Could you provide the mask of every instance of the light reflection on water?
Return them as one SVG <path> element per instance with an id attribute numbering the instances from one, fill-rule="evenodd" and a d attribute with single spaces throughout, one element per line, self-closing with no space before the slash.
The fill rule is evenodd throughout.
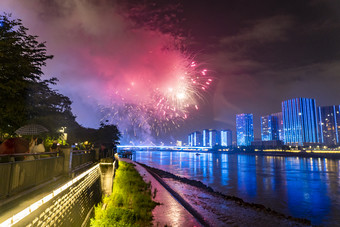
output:
<path id="1" fill-rule="evenodd" d="M 148 151 L 137 151 L 134 160 L 172 173 L 187 178 L 198 180 L 225 194 L 237 196 L 248 202 L 260 203 L 275 210 L 295 217 L 306 218 L 312 221 L 313 225 L 337 225 L 340 221 L 340 178 L 339 174 L 340 170 L 340 161 L 331 159 L 321 158 L 277 157 L 228 154 L 202 153 L 199 155 L 189 152 Z"/>

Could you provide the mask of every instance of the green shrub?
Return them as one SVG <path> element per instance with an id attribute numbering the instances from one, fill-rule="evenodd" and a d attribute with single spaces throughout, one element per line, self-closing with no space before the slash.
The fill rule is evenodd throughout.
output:
<path id="1" fill-rule="evenodd" d="M 152 201 L 151 190 L 151 183 L 145 183 L 143 179 L 135 169 L 133 164 L 120 161 L 113 184 L 113 191 L 111 195 L 103 199 L 103 203 L 95 207 L 95 217 L 91 221 L 91 226 L 151 226 L 152 216 L 152 211 L 157 204 L 156 202 Z M 105 208 L 103 204 L 107 205 Z"/>

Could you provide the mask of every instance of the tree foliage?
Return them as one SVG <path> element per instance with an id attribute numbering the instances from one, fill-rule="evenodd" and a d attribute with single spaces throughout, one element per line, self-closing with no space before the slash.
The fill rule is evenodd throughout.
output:
<path id="1" fill-rule="evenodd" d="M 96 145 L 103 144 L 107 145 L 108 148 L 113 147 L 118 144 L 119 144 L 120 133 L 116 125 L 106 125 L 102 123 L 101 123 L 99 129 L 85 128 L 81 126 L 74 127 L 69 129 L 70 133 L 69 137 L 69 141 L 72 143 L 83 141 L 88 141 Z"/>
<path id="2" fill-rule="evenodd" d="M 115 125 L 104 125 L 103 123 L 99 129 L 91 129 L 82 127 L 75 121 L 75 117 L 71 111 L 71 100 L 67 97 L 50 88 L 50 86 L 57 84 L 57 79 L 53 78 L 46 80 L 42 80 L 42 67 L 46 65 L 46 61 L 54 57 L 47 54 L 45 43 L 37 41 L 38 37 L 28 34 L 28 29 L 24 27 L 20 19 L 11 19 L 11 15 L 5 14 L 0 16 L 0 134 L 7 133 L 10 135 L 14 135 L 15 130 L 24 125 L 30 123 L 37 123 L 42 125 L 49 129 L 50 136 L 58 137 L 60 127 L 67 127 L 71 142 L 90 141 L 94 143 L 103 143 L 115 145 L 119 139 L 120 133 Z"/>
<path id="3" fill-rule="evenodd" d="M 57 80 L 53 78 L 49 80 L 45 80 L 38 82 L 30 84 L 27 95 L 26 99 L 27 109 L 29 114 L 28 118 L 29 122 L 37 123 L 43 125 L 49 129 L 50 133 L 55 136 L 59 133 L 56 131 L 62 127 L 79 127 L 75 120 L 75 117 L 71 111 L 71 102 L 69 98 L 61 94 L 56 91 L 49 88 L 49 84 L 54 84 Z"/>
<path id="4" fill-rule="evenodd" d="M 11 134 L 21 126 L 30 122 L 44 123 L 46 127 L 53 131 L 58 127 L 65 126 L 66 122 L 71 123 L 75 118 L 71 111 L 71 102 L 68 97 L 64 96 L 53 90 L 48 86 L 56 84 L 57 79 L 43 80 L 41 78 L 43 74 L 42 67 L 46 65 L 46 61 L 54 57 L 47 54 L 45 43 L 36 41 L 38 37 L 28 34 L 28 29 L 24 27 L 20 19 L 16 19 L 12 20 L 9 14 L 0 15 L 0 114 L 0 131 Z"/>
<path id="5" fill-rule="evenodd" d="M 103 123 L 101 123 L 98 132 L 98 142 L 101 143 L 111 144 L 116 145 L 120 143 L 118 142 L 121 135 L 116 125 L 106 125 Z"/>

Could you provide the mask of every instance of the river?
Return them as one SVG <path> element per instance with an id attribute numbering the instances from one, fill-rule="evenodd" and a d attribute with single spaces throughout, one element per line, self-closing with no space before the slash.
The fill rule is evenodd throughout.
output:
<path id="1" fill-rule="evenodd" d="M 237 196 L 247 202 L 258 203 L 282 213 L 295 217 L 311 219 L 313 225 L 320 225 L 335 226 L 340 224 L 340 160 L 336 160 L 321 158 L 281 157 L 266 156 L 244 155 L 220 153 L 200 153 L 200 155 L 190 152 L 148 151 L 137 151 L 133 158 L 135 161 L 170 172 L 179 176 L 201 181 L 215 190 L 223 193 L 229 195 Z"/>

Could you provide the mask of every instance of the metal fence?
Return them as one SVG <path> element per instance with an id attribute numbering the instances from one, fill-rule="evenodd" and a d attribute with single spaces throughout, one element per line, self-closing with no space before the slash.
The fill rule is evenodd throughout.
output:
<path id="1" fill-rule="evenodd" d="M 2 199 L 35 186 L 52 179 L 53 178 L 62 174 L 64 167 L 64 157 L 49 157 L 51 158 L 46 158 L 34 160 L 4 163 L 0 163 L 0 171 L 1 177 L 0 182 L 0 199 Z"/>
<path id="2" fill-rule="evenodd" d="M 84 165 L 89 164 L 95 162 L 95 152 L 94 150 L 92 151 L 71 151 L 70 164 L 71 164 L 70 168 L 71 170 L 75 170 L 80 168 Z"/>
<path id="3" fill-rule="evenodd" d="M 56 156 L 62 154 L 55 152 L 48 152 L 36 154 L 27 154 L 1 155 L 0 168 L 0 200 L 33 187 L 41 184 L 63 174 L 72 172 L 88 165 L 96 161 L 95 157 L 96 157 L 95 151 L 70 151 L 63 153 L 63 156 Z M 33 159 L 28 161 L 27 158 Z"/>

